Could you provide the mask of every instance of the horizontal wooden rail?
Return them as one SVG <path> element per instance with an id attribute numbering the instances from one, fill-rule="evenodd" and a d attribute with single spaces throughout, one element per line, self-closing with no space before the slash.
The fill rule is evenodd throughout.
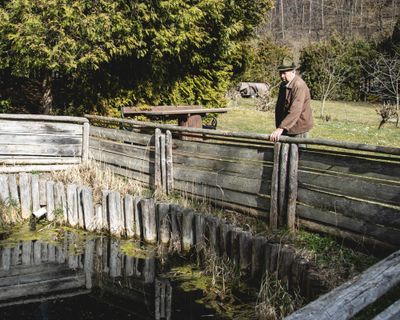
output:
<path id="1" fill-rule="evenodd" d="M 82 123 L 87 123 L 88 119 L 82 117 L 64 116 L 56 116 L 44 115 L 22 114 L 1 114 L 0 112 L 0 119 L 19 120 L 41 121 L 52 121 L 61 122 Z"/>
<path id="2" fill-rule="evenodd" d="M 301 320 L 305 319 L 312 320 L 342 320 L 351 318 L 365 307 L 377 300 L 377 299 L 400 283 L 400 251 L 397 251 L 368 269 L 360 275 L 338 287 L 285 318 L 285 320 Z"/>
<path id="3" fill-rule="evenodd" d="M 96 121 L 103 121 L 107 122 L 138 126 L 142 127 L 155 128 L 177 132 L 194 133 L 201 134 L 205 137 L 231 137 L 256 140 L 267 142 L 269 143 L 270 134 L 242 133 L 238 133 L 219 130 L 214 130 L 180 127 L 174 125 L 153 123 L 133 120 L 129 120 L 109 117 L 85 115 L 87 119 Z M 379 146 L 349 142 L 331 140 L 327 139 L 295 138 L 281 136 L 280 142 L 296 143 L 301 144 L 317 145 L 333 147 L 356 150 L 381 153 L 395 155 L 400 155 L 400 148 L 393 147 Z"/>

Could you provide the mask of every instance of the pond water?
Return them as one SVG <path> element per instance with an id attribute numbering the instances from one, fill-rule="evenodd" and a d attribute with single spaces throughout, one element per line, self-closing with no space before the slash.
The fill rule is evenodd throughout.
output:
<path id="1" fill-rule="evenodd" d="M 134 241 L 120 240 L 103 236 L 79 233 L 53 226 L 38 226 L 39 231 L 29 232 L 29 225 L 10 232 L 0 232 L 0 320 L 27 319 L 148 319 L 226 319 L 231 318 L 212 308 L 212 303 L 204 302 L 214 299 L 212 295 L 207 297 L 205 292 L 194 284 L 201 277 L 194 264 L 183 263 L 184 259 L 159 257 L 156 247 L 144 247 Z"/>

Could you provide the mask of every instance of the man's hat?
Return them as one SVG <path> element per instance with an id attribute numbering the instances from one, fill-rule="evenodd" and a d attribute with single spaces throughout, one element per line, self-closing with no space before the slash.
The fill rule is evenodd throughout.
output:
<path id="1" fill-rule="evenodd" d="M 281 65 L 279 65 L 277 69 L 281 72 L 293 70 L 297 68 L 296 64 L 293 61 L 293 60 L 287 57 L 285 57 L 282 62 Z"/>

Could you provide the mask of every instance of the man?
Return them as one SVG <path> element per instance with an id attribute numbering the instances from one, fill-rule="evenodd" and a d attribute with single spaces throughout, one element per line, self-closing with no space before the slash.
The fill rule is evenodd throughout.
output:
<path id="1" fill-rule="evenodd" d="M 296 65 L 291 61 L 284 59 L 283 63 L 278 68 L 282 82 L 280 86 L 275 112 L 276 130 L 271 133 L 270 140 L 276 142 L 283 135 L 293 137 L 306 138 L 310 129 L 313 127 L 313 122 L 312 111 L 310 105 L 310 94 L 309 89 L 305 82 L 295 73 Z"/>

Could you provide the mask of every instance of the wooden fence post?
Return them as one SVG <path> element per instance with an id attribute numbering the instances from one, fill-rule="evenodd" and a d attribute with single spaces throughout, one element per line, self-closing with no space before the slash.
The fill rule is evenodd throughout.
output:
<path id="1" fill-rule="evenodd" d="M 55 211 L 54 198 L 54 181 L 47 181 L 46 184 L 47 204 L 47 218 L 49 221 L 53 221 L 55 218 L 54 209 Z"/>
<path id="2" fill-rule="evenodd" d="M 32 203 L 31 198 L 31 190 L 30 179 L 30 175 L 26 173 L 20 173 L 19 178 L 20 193 L 21 205 L 22 218 L 25 219 L 29 218 L 32 213 L 31 208 Z"/>
<path id="3" fill-rule="evenodd" d="M 277 228 L 278 224 L 278 202 L 279 180 L 279 163 L 280 155 L 281 143 L 277 142 L 274 146 L 274 158 L 272 178 L 271 185 L 271 190 L 269 224 L 269 228 L 273 230 Z"/>
<path id="4" fill-rule="evenodd" d="M 154 144 L 155 150 L 154 171 L 154 176 L 155 174 L 154 181 L 154 186 L 156 190 L 162 190 L 161 165 L 161 142 L 160 144 L 161 130 L 157 127 L 155 130 L 155 140 Z"/>
<path id="5" fill-rule="evenodd" d="M 10 196 L 11 200 L 17 204 L 19 207 L 20 205 L 20 200 L 18 192 L 18 187 L 17 182 L 16 175 L 12 174 L 8 176 L 8 180 L 9 186 Z"/>
<path id="6" fill-rule="evenodd" d="M 5 204 L 9 201 L 10 194 L 9 191 L 8 179 L 7 175 L 3 174 L 1 174 L 0 177 L 0 201 Z"/>
<path id="7" fill-rule="evenodd" d="M 83 125 L 82 138 L 82 162 L 87 162 L 89 158 L 89 142 L 90 126 L 89 122 L 85 122 Z"/>
<path id="8" fill-rule="evenodd" d="M 289 143 L 283 143 L 281 149 L 280 165 L 279 172 L 279 188 L 278 197 L 279 201 L 278 218 L 278 226 L 285 226 L 286 211 L 287 207 L 287 177 L 288 169 L 289 147 Z"/>
<path id="9" fill-rule="evenodd" d="M 74 184 L 69 184 L 67 187 L 67 219 L 69 224 L 73 227 L 77 226 L 79 222 L 78 217 L 78 203 L 77 190 L 77 186 Z"/>
<path id="10" fill-rule="evenodd" d="M 174 187 L 173 166 L 173 155 L 172 153 L 173 141 L 171 132 L 168 129 L 166 132 L 166 167 L 167 173 L 166 171 L 167 179 L 167 194 L 169 194 L 173 191 Z"/>
<path id="11" fill-rule="evenodd" d="M 151 199 L 142 199 L 140 202 L 141 211 L 142 215 L 143 223 L 143 238 L 145 242 L 152 243 L 156 243 L 157 241 L 157 228 L 156 217 L 155 204 L 154 199 L 149 198 Z"/>
<path id="12" fill-rule="evenodd" d="M 35 212 L 40 209 L 40 201 L 39 182 L 39 177 L 37 174 L 33 174 L 35 175 L 32 175 L 31 183 L 32 201 L 32 208 L 33 212 Z"/>
<path id="13" fill-rule="evenodd" d="M 289 166 L 288 192 L 287 211 L 287 225 L 289 230 L 294 230 L 295 228 L 296 208 L 296 204 L 298 189 L 298 144 L 292 143 L 290 147 Z"/>
<path id="14" fill-rule="evenodd" d="M 84 226 L 86 230 L 91 231 L 95 231 L 94 216 L 94 209 L 92 191 L 91 189 L 87 187 L 83 187 L 81 191 L 82 203 L 82 210 L 84 222 Z"/>

